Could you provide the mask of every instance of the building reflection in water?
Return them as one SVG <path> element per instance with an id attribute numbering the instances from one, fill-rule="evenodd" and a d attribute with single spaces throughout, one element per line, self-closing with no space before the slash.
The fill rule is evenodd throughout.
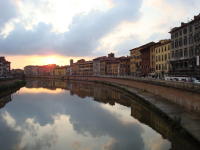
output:
<path id="1" fill-rule="evenodd" d="M 31 80 L 27 82 L 26 89 L 24 89 L 24 93 L 34 93 L 35 89 L 42 89 L 38 91 L 45 93 L 45 92 L 55 94 L 66 90 L 70 91 L 70 95 L 76 95 L 82 98 L 91 97 L 95 101 L 106 104 L 115 105 L 116 103 L 131 108 L 131 116 L 136 119 L 152 128 L 156 131 L 161 134 L 163 138 L 168 139 L 171 143 L 171 150 L 195 150 L 199 148 L 199 145 L 189 137 L 183 133 L 182 134 L 181 129 L 174 128 L 174 125 L 170 125 L 169 121 L 165 119 L 162 115 L 157 113 L 151 108 L 143 104 L 138 98 L 123 91 L 114 87 L 104 85 L 91 82 L 77 81 L 71 81 L 51 80 Z M 0 100 L 0 106 L 3 107 L 5 103 L 11 100 L 11 96 L 7 96 Z M 23 89 L 22 92 L 23 94 Z"/>

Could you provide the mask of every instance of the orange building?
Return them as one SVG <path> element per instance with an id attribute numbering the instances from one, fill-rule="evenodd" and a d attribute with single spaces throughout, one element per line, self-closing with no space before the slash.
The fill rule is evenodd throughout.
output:
<path id="1" fill-rule="evenodd" d="M 141 57 L 141 55 L 140 48 L 133 48 L 135 49 L 131 49 L 130 52 L 130 57 L 131 55 L 130 62 L 130 74 L 134 76 L 139 76 L 141 73 L 141 60 L 142 62 Z"/>

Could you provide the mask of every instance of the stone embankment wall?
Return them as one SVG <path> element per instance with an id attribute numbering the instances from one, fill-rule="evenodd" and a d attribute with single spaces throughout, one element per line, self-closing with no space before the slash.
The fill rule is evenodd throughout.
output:
<path id="1" fill-rule="evenodd" d="M 126 80 L 142 82 L 144 83 L 148 83 L 161 86 L 170 87 L 174 88 L 188 91 L 193 92 L 200 93 L 200 84 L 197 84 L 189 82 L 182 82 L 172 81 L 160 80 L 148 78 L 136 77 L 124 76 L 120 77 L 106 76 L 102 76 L 97 78 L 107 78 L 118 79 L 122 79 Z M 81 78 L 90 78 L 88 77 L 75 76 L 71 76 L 69 77 L 65 77 L 66 79 Z M 93 77 L 92 75 L 91 77 Z"/>
<path id="2" fill-rule="evenodd" d="M 103 82 L 112 83 L 125 86 L 132 88 L 140 89 L 141 91 L 145 91 L 161 97 L 184 107 L 188 110 L 193 112 L 197 112 L 200 113 L 200 85 L 198 84 L 189 83 L 185 82 L 178 82 L 168 81 L 149 79 L 145 78 L 125 77 L 111 77 L 107 76 L 103 77 L 85 76 L 71 76 L 65 77 L 45 76 L 41 76 L 39 77 L 31 77 L 34 78 L 38 78 L 59 79 L 75 80 L 94 81 L 99 81 Z"/>
<path id="3" fill-rule="evenodd" d="M 84 80 L 92 78 L 99 78 L 97 79 L 103 78 L 122 79 L 127 80 L 140 82 L 147 83 L 155 85 L 163 86 L 168 87 L 174 88 L 197 93 L 200 93 L 200 84 L 196 84 L 188 82 L 181 82 L 173 81 L 159 80 L 148 78 L 135 77 L 127 76 L 115 76 L 117 77 L 109 76 L 101 76 L 97 77 L 93 76 L 62 76 L 63 77 L 59 76 L 25 76 L 28 78 L 40 78 L 57 79 L 82 79 Z"/>
<path id="4" fill-rule="evenodd" d="M 189 111 L 199 113 L 200 115 L 200 93 L 195 91 L 188 90 L 180 88 L 180 85 L 185 83 L 182 83 L 164 82 L 164 80 L 161 84 L 160 81 L 156 83 L 157 82 L 147 81 L 149 82 L 138 80 L 124 79 L 116 78 L 112 78 L 92 77 L 86 77 L 74 76 L 70 76 L 72 77 L 68 77 L 68 79 L 73 80 L 95 81 L 99 81 L 103 82 L 112 83 L 125 86 L 132 88 L 138 89 L 142 91 L 148 92 L 160 97 L 168 100 L 179 105 L 184 107 L 185 108 Z M 200 87 L 198 86 L 194 86 L 195 90 Z M 188 86 L 191 84 L 187 85 Z"/>

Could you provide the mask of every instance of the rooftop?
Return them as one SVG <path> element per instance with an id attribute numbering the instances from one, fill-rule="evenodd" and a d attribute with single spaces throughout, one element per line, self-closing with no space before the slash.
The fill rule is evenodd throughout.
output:
<path id="1" fill-rule="evenodd" d="M 188 25 L 193 23 L 198 20 L 200 20 L 200 14 L 196 15 L 198 16 L 194 16 L 194 18 L 190 21 L 186 23 L 182 22 L 181 25 L 182 26 L 172 28 L 170 32 L 168 33 L 172 33 L 178 30 L 183 28 Z"/>

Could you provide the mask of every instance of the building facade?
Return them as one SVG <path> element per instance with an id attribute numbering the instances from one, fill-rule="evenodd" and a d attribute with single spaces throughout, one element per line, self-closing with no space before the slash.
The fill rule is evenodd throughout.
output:
<path id="1" fill-rule="evenodd" d="M 151 61 L 150 59 L 152 47 L 156 44 L 153 42 L 149 42 L 151 43 L 148 43 L 139 47 L 135 48 L 131 50 L 130 51 L 131 58 L 130 59 L 130 74 L 134 76 L 145 76 L 149 75 L 152 71 Z"/>
<path id="2" fill-rule="evenodd" d="M 170 74 L 176 76 L 183 76 L 200 77 L 200 67 L 199 63 L 200 63 L 199 59 L 200 53 L 200 15 L 196 16 L 194 16 L 194 19 L 187 23 L 181 23 L 181 25 L 182 26 L 173 28 L 170 32 L 171 36 L 172 43 L 171 56 L 172 56 L 170 60 L 171 67 Z"/>
<path id="3" fill-rule="evenodd" d="M 25 76 L 53 76 L 54 74 L 54 70 L 57 66 L 54 64 L 50 64 L 52 65 L 37 66 L 30 66 L 32 65 L 24 67 L 24 72 Z"/>
<path id="4" fill-rule="evenodd" d="M 156 44 L 153 42 L 149 42 L 151 43 L 148 43 L 140 47 L 141 57 L 141 74 L 142 76 L 146 76 L 150 75 L 151 71 L 150 58 L 150 52 L 151 48 Z"/>
<path id="5" fill-rule="evenodd" d="M 110 75 L 115 76 L 119 75 L 120 63 L 120 61 L 116 59 L 112 59 L 114 60 L 109 60 L 106 65 L 107 65 L 106 68 L 107 68 L 106 71 L 106 75 Z"/>
<path id="6" fill-rule="evenodd" d="M 94 76 L 98 76 L 101 75 L 101 62 L 105 60 L 106 59 L 108 58 L 105 56 L 101 56 L 103 57 L 100 57 L 93 59 L 93 74 Z"/>
<path id="7" fill-rule="evenodd" d="M 114 60 L 116 59 L 114 53 L 110 53 L 109 55 L 108 53 L 108 57 L 104 57 L 100 59 L 100 75 L 109 75 L 107 74 L 111 75 L 111 71 L 112 73 L 111 68 L 112 61 L 116 61 Z M 115 66 L 117 65 L 112 64 Z M 109 67 L 108 65 L 109 63 Z"/>
<path id="8" fill-rule="evenodd" d="M 168 75 L 169 69 L 170 69 L 170 65 L 169 61 L 171 58 L 171 40 L 161 40 L 157 46 L 155 48 L 155 76 L 162 78 L 166 75 Z"/>
<path id="9" fill-rule="evenodd" d="M 140 47 L 137 48 L 131 49 L 130 52 L 130 57 L 131 55 L 130 60 L 130 74 L 133 76 L 140 76 L 141 74 L 141 60 L 142 62 L 141 57 Z"/>
<path id="10" fill-rule="evenodd" d="M 5 59 L 5 57 L 0 57 L 0 76 L 1 78 L 4 77 L 2 78 L 7 77 L 10 75 L 10 62 Z"/>
<path id="11" fill-rule="evenodd" d="M 120 57 L 118 58 L 119 62 L 119 75 L 122 76 L 126 76 L 130 75 L 130 57 Z"/>
<path id="12" fill-rule="evenodd" d="M 61 66 L 63 67 L 58 67 L 54 68 L 54 76 L 66 76 L 67 74 L 67 66 Z"/>
<path id="13" fill-rule="evenodd" d="M 93 75 L 93 61 L 87 61 L 83 59 L 82 59 L 80 60 L 79 60 L 75 63 L 74 63 L 69 66 L 70 70 L 69 68 L 70 72 L 70 75 L 87 76 L 89 76 Z"/>

